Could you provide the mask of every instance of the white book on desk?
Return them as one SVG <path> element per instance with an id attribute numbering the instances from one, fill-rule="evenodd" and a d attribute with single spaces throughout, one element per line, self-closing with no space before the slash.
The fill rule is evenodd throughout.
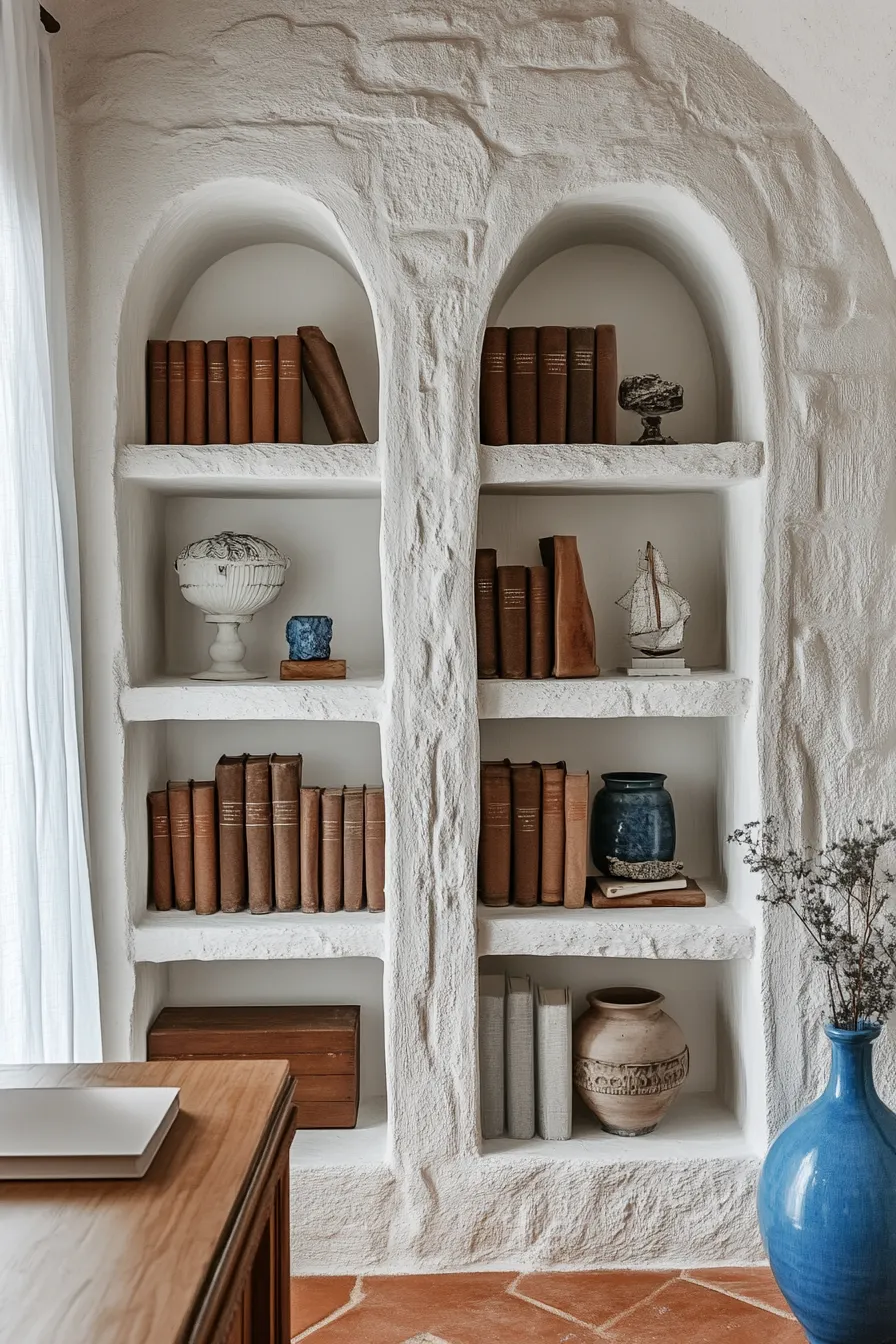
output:
<path id="1" fill-rule="evenodd" d="M 536 997 L 536 1085 L 537 1127 L 540 1137 L 546 1140 L 569 1140 L 572 1134 L 572 1025 L 570 992 L 567 988 L 551 989 L 538 986 Z"/>
<path id="2" fill-rule="evenodd" d="M 506 1029 L 506 1110 L 507 1132 L 510 1137 L 522 1139 L 533 1138 L 535 1131 L 535 1087 L 533 1001 L 530 978 L 525 977 L 508 977 L 505 1009 Z"/>
<path id="3" fill-rule="evenodd" d="M 179 1088 L 173 1087 L 96 1087 L 0 1089 L 0 1179 L 15 1180 L 139 1178 L 145 1174 L 179 1111 Z"/>

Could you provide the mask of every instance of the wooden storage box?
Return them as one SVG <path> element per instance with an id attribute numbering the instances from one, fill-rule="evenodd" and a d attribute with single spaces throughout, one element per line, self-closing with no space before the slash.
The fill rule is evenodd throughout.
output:
<path id="1" fill-rule="evenodd" d="M 359 1006 L 267 1006 L 263 1007 L 173 1007 L 162 1009 L 150 1028 L 147 1040 L 148 1060 L 231 1059 L 285 1059 L 295 1082 L 296 1128 L 352 1128 L 356 1125 L 359 1097 Z"/>

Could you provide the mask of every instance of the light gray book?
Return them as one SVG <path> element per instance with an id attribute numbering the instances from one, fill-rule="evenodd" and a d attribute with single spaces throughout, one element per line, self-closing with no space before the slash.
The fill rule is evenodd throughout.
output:
<path id="1" fill-rule="evenodd" d="M 527 1140 L 535 1135 L 535 1087 L 533 1001 L 531 983 L 528 976 L 520 977 L 508 977 L 505 1011 L 506 1113 L 508 1136 Z"/>
<path id="2" fill-rule="evenodd" d="M 479 1009 L 478 1030 L 481 1128 L 483 1139 L 500 1137 L 504 1132 L 505 1120 L 504 1049 L 505 1014 L 505 977 L 501 974 L 480 974 L 479 979 Z"/>
<path id="3" fill-rule="evenodd" d="M 548 989 L 538 986 L 536 997 L 536 1073 L 537 1125 L 539 1136 L 546 1140 L 569 1140 L 572 1133 L 572 1023 L 570 994 L 568 988 Z"/>

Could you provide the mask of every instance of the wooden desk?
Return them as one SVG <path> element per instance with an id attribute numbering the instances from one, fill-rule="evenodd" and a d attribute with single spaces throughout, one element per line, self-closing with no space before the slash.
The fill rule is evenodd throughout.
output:
<path id="1" fill-rule="evenodd" d="M 0 1182 L 0 1340 L 5 1344 L 289 1344 L 289 1145 L 294 1131 L 293 1084 L 284 1061 L 216 1061 L 0 1069 L 0 1086 L 84 1086 L 92 1083 L 180 1086 L 180 1112 L 146 1176 L 134 1181 Z"/>

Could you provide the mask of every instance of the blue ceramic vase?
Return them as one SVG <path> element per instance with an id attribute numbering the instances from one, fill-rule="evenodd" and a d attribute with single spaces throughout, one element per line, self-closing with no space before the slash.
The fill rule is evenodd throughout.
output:
<path id="1" fill-rule="evenodd" d="M 896 1116 L 877 1096 L 872 1073 L 872 1047 L 882 1028 L 872 1024 L 856 1032 L 825 1026 L 833 1052 L 827 1090 L 776 1137 L 763 1164 L 758 1195 L 760 1228 L 773 1273 L 789 1305 L 812 1344 L 894 1344 L 896 1340 Z"/>
<path id="2" fill-rule="evenodd" d="M 591 850 L 594 863 L 603 874 L 609 875 L 608 856 L 631 862 L 645 862 L 653 860 L 671 861 L 674 857 L 676 834 L 674 811 L 671 796 L 664 787 L 666 775 L 646 772 L 615 772 L 601 775 L 605 786 L 595 795 L 591 819 Z"/>

